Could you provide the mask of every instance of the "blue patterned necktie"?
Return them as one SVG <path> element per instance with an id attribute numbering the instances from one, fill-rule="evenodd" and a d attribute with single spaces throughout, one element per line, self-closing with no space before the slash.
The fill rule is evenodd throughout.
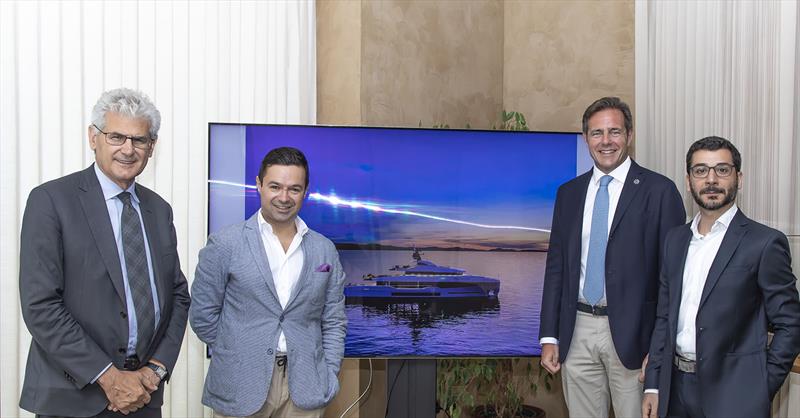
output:
<path id="1" fill-rule="evenodd" d="M 608 222 L 609 204 L 608 185 L 613 178 L 610 176 L 606 175 L 600 178 L 600 184 L 595 199 L 592 215 L 591 228 L 583 293 L 584 297 L 589 305 L 596 305 L 603 296 L 605 284 L 605 267 L 606 251 L 608 235 Z"/>
<path id="2" fill-rule="evenodd" d="M 154 334 L 155 313 L 145 248 L 145 244 L 139 215 L 131 203 L 131 193 L 122 191 L 118 196 L 123 203 L 123 208 L 121 220 L 122 240 L 128 281 L 136 314 L 138 332 L 136 350 L 137 355 L 142 359 Z"/>

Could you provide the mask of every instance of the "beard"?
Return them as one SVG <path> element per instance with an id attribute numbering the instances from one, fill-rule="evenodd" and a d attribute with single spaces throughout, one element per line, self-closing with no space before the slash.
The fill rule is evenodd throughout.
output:
<path id="1" fill-rule="evenodd" d="M 698 191 L 693 185 L 690 185 L 691 194 L 696 203 L 702 208 L 706 210 L 716 210 L 729 204 L 735 201 L 738 190 L 738 180 L 737 178 L 727 190 L 716 186 L 708 186 Z M 723 194 L 723 198 L 718 200 L 706 201 L 702 200 L 701 196 L 709 193 L 714 193 Z"/>

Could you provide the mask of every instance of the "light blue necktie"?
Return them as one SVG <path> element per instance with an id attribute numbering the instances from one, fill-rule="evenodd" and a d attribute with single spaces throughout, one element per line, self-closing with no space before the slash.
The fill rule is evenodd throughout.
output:
<path id="1" fill-rule="evenodd" d="M 595 198 L 592 216 L 588 255 L 587 260 L 586 273 L 583 290 L 584 297 L 589 305 L 596 305 L 603 296 L 605 283 L 605 267 L 606 251 L 608 235 L 608 222 L 609 204 L 608 185 L 613 178 L 610 176 L 606 175 L 600 178 L 600 184 Z"/>

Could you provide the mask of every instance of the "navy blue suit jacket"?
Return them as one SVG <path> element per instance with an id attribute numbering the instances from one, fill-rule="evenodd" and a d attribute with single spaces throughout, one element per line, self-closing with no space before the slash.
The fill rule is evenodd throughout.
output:
<path id="1" fill-rule="evenodd" d="M 633 161 L 621 193 L 610 229 L 606 255 L 606 296 L 612 338 L 621 362 L 629 369 L 639 369 L 648 349 L 655 319 L 661 247 L 668 230 L 685 222 L 686 217 L 681 197 L 674 183 L 666 177 L 642 167 Z M 567 358 L 576 319 L 580 276 L 581 238 L 585 197 L 592 174 L 592 170 L 562 185 L 558 191 L 555 205 L 546 266 L 541 316 L 540 337 L 556 337 L 559 341 L 559 354 L 562 361 Z"/>
<path id="2" fill-rule="evenodd" d="M 706 417 L 769 417 L 770 401 L 783 383 L 800 349 L 800 306 L 787 238 L 780 232 L 748 219 L 740 210 L 733 218 L 707 276 L 696 318 L 696 348 L 700 403 Z M 672 362 L 675 351 L 678 317 L 681 298 L 684 267 L 692 233 L 689 224 L 674 228 L 667 236 L 659 295 L 658 312 L 646 374 L 645 387 L 659 389 L 659 416 L 666 416 L 670 393 Z M 774 335 L 771 344 L 767 346 L 767 325 L 772 323 Z"/>

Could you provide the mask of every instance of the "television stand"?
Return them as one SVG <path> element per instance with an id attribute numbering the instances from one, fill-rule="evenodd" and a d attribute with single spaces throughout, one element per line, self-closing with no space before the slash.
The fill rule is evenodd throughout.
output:
<path id="1" fill-rule="evenodd" d="M 386 418 L 434 418 L 436 414 L 436 359 L 388 359 L 387 364 L 386 382 L 387 410 Z"/>

